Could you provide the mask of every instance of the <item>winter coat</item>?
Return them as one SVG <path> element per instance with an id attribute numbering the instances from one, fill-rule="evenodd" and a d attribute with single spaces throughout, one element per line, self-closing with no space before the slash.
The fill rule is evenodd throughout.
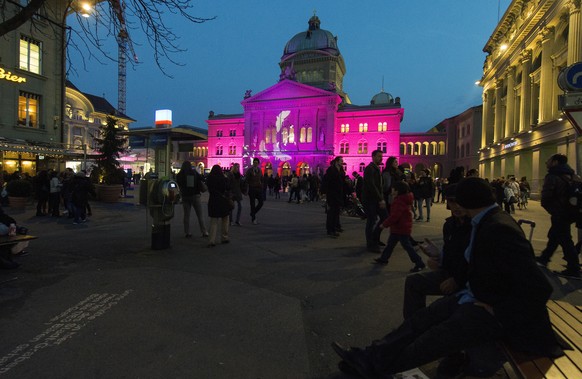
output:
<path id="1" fill-rule="evenodd" d="M 541 206 L 551 215 L 561 217 L 569 217 L 568 206 L 568 191 L 569 185 L 567 181 L 569 179 L 574 175 L 574 170 L 567 164 L 562 164 L 550 168 L 545 178 L 541 194 Z"/>
<path id="2" fill-rule="evenodd" d="M 413 201 L 413 197 L 412 193 L 406 193 L 395 197 L 391 205 L 389 217 L 382 223 L 385 228 L 390 228 L 390 232 L 396 234 L 411 235 L 413 220 L 413 214 L 411 208 Z"/>
<path id="3" fill-rule="evenodd" d="M 208 214 L 210 218 L 222 218 L 227 216 L 230 214 L 231 210 L 225 197 L 231 195 L 228 191 L 228 179 L 222 174 L 218 175 L 209 175 L 207 181 L 209 195 L 208 206 Z"/>

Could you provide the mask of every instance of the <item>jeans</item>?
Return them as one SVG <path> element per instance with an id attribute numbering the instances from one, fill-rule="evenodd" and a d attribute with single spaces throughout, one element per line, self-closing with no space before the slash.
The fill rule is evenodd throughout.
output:
<path id="1" fill-rule="evenodd" d="M 207 234 L 207 231 L 202 211 L 201 202 L 201 194 L 196 194 L 192 197 L 184 197 L 182 201 L 183 209 L 183 216 L 184 234 L 190 234 L 190 220 L 191 210 L 193 207 L 197 216 L 200 228 L 202 235 Z"/>
<path id="2" fill-rule="evenodd" d="M 379 203 L 374 201 L 369 203 L 368 201 L 363 204 L 365 213 L 367 217 L 365 231 L 366 241 L 367 247 L 373 247 L 377 246 L 379 241 L 381 232 L 382 230 L 378 227 L 379 223 L 387 217 L 387 212 L 386 208 L 380 208 Z"/>
<path id="3" fill-rule="evenodd" d="M 415 201 L 417 202 L 418 216 L 419 219 L 423 219 L 423 202 L 425 202 L 427 211 L 427 220 L 431 219 L 430 218 L 431 200 L 430 198 L 420 198 Z"/>
<path id="4" fill-rule="evenodd" d="M 439 285 L 448 278 L 448 274 L 443 269 L 433 271 L 416 273 L 407 276 L 405 282 L 403 309 L 403 315 L 404 319 L 408 319 L 410 317 L 417 311 L 426 307 L 426 299 L 428 295 L 435 296 L 443 295 Z"/>
<path id="5" fill-rule="evenodd" d="M 236 209 L 237 209 L 235 221 L 236 223 L 240 223 L 240 218 L 242 207 L 241 200 L 234 200 L 234 201 L 236 205 Z M 233 218 L 234 208 L 230 213 L 230 214 L 229 218 L 230 222 L 233 222 Z"/>
<path id="6" fill-rule="evenodd" d="M 264 202 L 263 193 L 262 194 L 262 189 L 259 189 L 249 188 L 248 195 L 249 196 L 250 204 L 251 217 L 254 221 L 256 215 L 262 207 Z M 258 203 L 255 202 L 258 201 Z"/>
<path id="7" fill-rule="evenodd" d="M 381 255 L 380 259 L 384 261 L 388 261 L 391 256 L 394 249 L 398 241 L 406 251 L 411 261 L 417 266 L 424 266 L 422 259 L 416 252 L 411 244 L 410 235 L 399 234 L 391 233 L 389 237 L 385 248 Z"/>

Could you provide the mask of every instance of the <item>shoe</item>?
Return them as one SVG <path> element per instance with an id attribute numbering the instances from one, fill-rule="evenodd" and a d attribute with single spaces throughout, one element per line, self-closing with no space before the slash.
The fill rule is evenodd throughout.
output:
<path id="1" fill-rule="evenodd" d="M 204 232 L 202 235 L 203 239 L 204 238 L 209 236 L 208 232 Z"/>
<path id="2" fill-rule="evenodd" d="M 427 217 L 426 222 L 430 222 L 430 219 L 428 218 Z"/>
<path id="3" fill-rule="evenodd" d="M 214 243 L 209 243 L 207 246 L 210 248 L 214 247 L 217 245 Z"/>
<path id="4" fill-rule="evenodd" d="M 192 236 L 192 234 L 191 233 L 187 233 L 186 235 L 185 233 L 185 238 L 191 238 Z"/>
<path id="5" fill-rule="evenodd" d="M 412 247 L 413 246 L 418 246 L 419 243 L 411 237 L 410 239 Z"/>
<path id="6" fill-rule="evenodd" d="M 373 370 L 372 366 L 364 352 L 364 351 L 358 348 L 346 348 L 334 341 L 331 345 L 334 350 L 342 359 L 346 366 L 350 367 L 354 371 L 358 373 L 361 377 L 369 379 L 374 378 L 378 378 L 378 376 Z"/>
<path id="7" fill-rule="evenodd" d="M 237 226 L 241 226 L 240 222 L 235 222 L 236 227 Z"/>
<path id="8" fill-rule="evenodd" d="M 334 230 L 339 233 L 345 232 L 344 231 L 344 229 L 340 227 L 339 227 Z"/>
<path id="9" fill-rule="evenodd" d="M 84 223 L 88 221 L 86 218 L 84 219 L 82 219 L 81 222 Z"/>
<path id="10" fill-rule="evenodd" d="M 80 222 L 74 221 L 73 220 L 73 225 L 77 225 L 81 223 Z"/>
<path id="11" fill-rule="evenodd" d="M 422 271 L 426 266 L 424 265 L 421 266 L 417 265 L 415 266 L 408 272 L 413 273 L 414 273 Z"/>
<path id="12" fill-rule="evenodd" d="M 384 242 L 380 241 L 378 241 L 378 245 L 382 247 L 386 246 L 386 244 Z"/>
<path id="13" fill-rule="evenodd" d="M 335 238 L 337 238 L 341 235 L 337 232 L 329 232 L 326 234 L 330 237 Z"/>
<path id="14" fill-rule="evenodd" d="M 535 260 L 538 266 L 545 267 L 548 265 L 549 261 L 545 259 L 540 256 L 539 257 L 535 257 Z"/>
<path id="15" fill-rule="evenodd" d="M 253 219 L 252 224 L 254 225 L 258 225 L 259 224 L 257 220 L 255 219 L 257 218 Z"/>
<path id="16" fill-rule="evenodd" d="M 225 239 L 221 241 L 222 244 L 226 244 L 230 243 L 230 240 L 229 239 Z"/>
<path id="17" fill-rule="evenodd" d="M 375 258 L 377 259 L 374 259 L 375 264 L 387 265 L 388 264 L 388 260 L 384 260 L 380 258 Z"/>
<path id="18" fill-rule="evenodd" d="M 565 277 L 571 279 L 578 279 L 578 280 L 582 279 L 580 272 L 580 270 L 568 269 L 567 267 L 567 269 L 560 271 L 554 271 L 555 274 L 559 276 Z"/>
<path id="19" fill-rule="evenodd" d="M 358 375 L 359 377 L 359 373 L 346 362 L 342 360 L 338 364 L 338 369 L 342 372 L 348 375 L 357 377 Z"/>

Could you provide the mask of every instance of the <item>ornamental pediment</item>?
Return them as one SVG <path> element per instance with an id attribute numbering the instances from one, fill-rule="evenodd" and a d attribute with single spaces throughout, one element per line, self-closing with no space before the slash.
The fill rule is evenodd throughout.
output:
<path id="1" fill-rule="evenodd" d="M 242 101 L 241 103 L 244 107 L 251 104 L 269 101 L 292 100 L 320 98 L 324 102 L 335 99 L 338 105 L 341 101 L 341 98 L 336 93 L 324 90 L 290 80 L 284 80 Z"/>

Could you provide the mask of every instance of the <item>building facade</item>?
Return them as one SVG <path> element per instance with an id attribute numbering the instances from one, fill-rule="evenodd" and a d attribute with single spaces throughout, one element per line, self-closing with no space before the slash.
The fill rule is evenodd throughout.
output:
<path id="1" fill-rule="evenodd" d="M 293 171 L 300 175 L 308 173 L 323 173 L 334 156 L 340 155 L 344 157 L 346 172 L 362 171 L 369 162 L 372 150 L 380 149 L 388 156 L 399 156 L 400 125 L 404 112 L 399 99 L 383 91 L 373 97 L 369 105 L 361 106 L 353 105 L 343 87 L 343 78 L 346 71 L 344 61 L 337 44 L 337 38 L 327 31 L 320 28 L 320 19 L 314 15 L 308 22 L 309 27 L 307 31 L 296 34 L 286 45 L 279 65 L 281 69 L 280 82 L 254 95 L 248 92 L 242 102 L 243 114 L 231 115 L 215 115 L 212 111 L 208 120 L 208 167 L 217 164 L 226 169 L 238 162 L 243 168 L 250 166 L 251 160 L 256 157 L 261 159 L 264 172 L 287 176 Z"/>
<path id="2" fill-rule="evenodd" d="M 582 24 L 580 0 L 513 0 L 485 46 L 484 51 L 488 54 L 485 60 L 483 75 L 480 83 L 483 88 L 482 136 L 479 151 L 479 170 L 481 176 L 489 178 L 514 175 L 518 177 L 526 176 L 532 187 L 532 194 L 538 194 L 546 172 L 544 161 L 555 152 L 567 155 L 572 166 L 576 167 L 576 132 L 570 123 L 563 117 L 558 105 L 558 95 L 562 93 L 558 86 L 557 81 L 560 70 L 582 60 Z"/>

